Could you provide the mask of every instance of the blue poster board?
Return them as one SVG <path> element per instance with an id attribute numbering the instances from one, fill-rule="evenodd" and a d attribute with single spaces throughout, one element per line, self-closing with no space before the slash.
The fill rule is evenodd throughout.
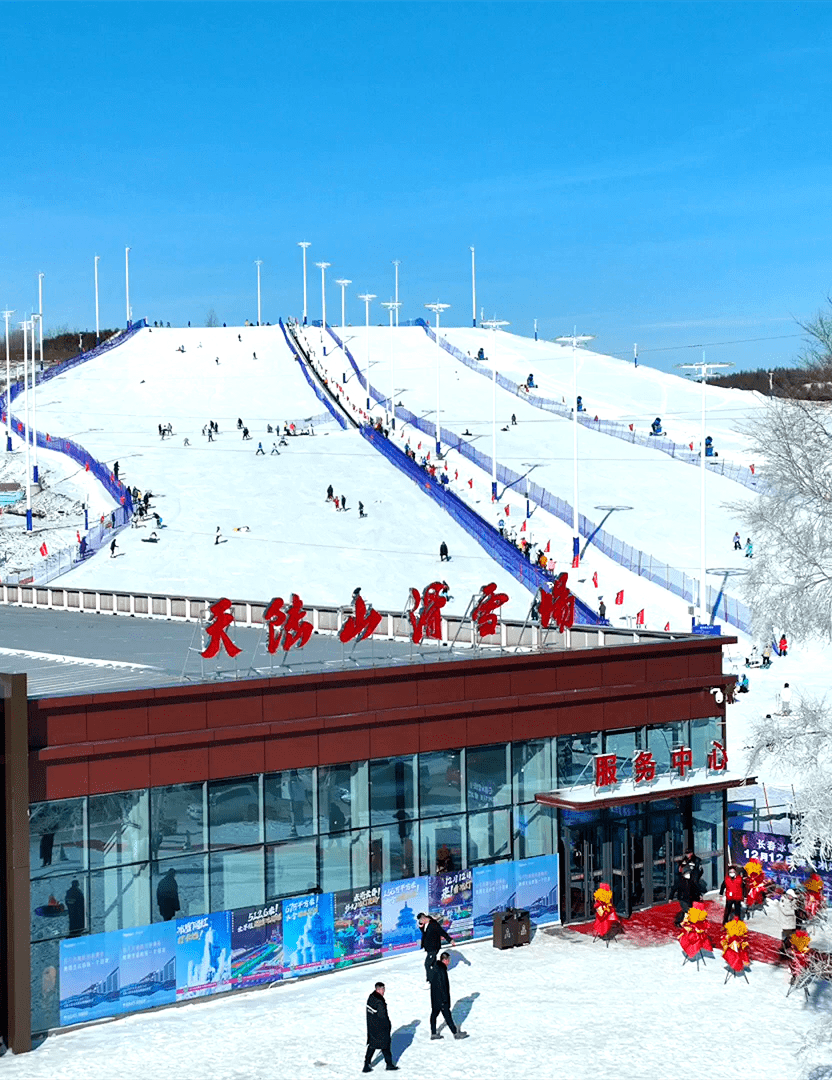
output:
<path id="1" fill-rule="evenodd" d="M 280 900 L 266 905 L 236 909 L 231 914 L 232 979 L 236 989 L 279 981 L 283 976 L 283 951 L 282 908 Z"/>
<path id="2" fill-rule="evenodd" d="M 515 864 L 511 862 L 503 862 L 473 868 L 473 920 L 475 937 L 491 936 L 494 913 L 515 906 Z"/>
<path id="3" fill-rule="evenodd" d="M 226 911 L 176 921 L 176 1001 L 206 996 L 232 989 L 230 917 L 231 913 Z"/>
<path id="4" fill-rule="evenodd" d="M 455 942 L 471 940 L 474 931 L 472 870 L 468 869 L 430 877 L 430 900 L 429 913 L 440 922 Z"/>
<path id="5" fill-rule="evenodd" d="M 176 925 L 172 921 L 121 931 L 120 990 L 121 1011 L 125 1013 L 145 1010 L 158 1006 L 172 1003 L 176 998 Z"/>
<path id="6" fill-rule="evenodd" d="M 518 861 L 515 865 L 516 900 L 517 908 L 529 910 L 532 925 L 540 925 L 559 921 L 558 855 L 554 854 Z"/>
<path id="7" fill-rule="evenodd" d="M 119 998 L 120 978 L 120 931 L 61 940 L 60 948 L 60 1026 L 67 1026 L 118 1014 L 121 1010 Z"/>
<path id="8" fill-rule="evenodd" d="M 333 893 L 313 894 L 283 900 L 284 977 L 294 977 L 332 969 L 334 965 L 334 916 Z"/>
<path id="9" fill-rule="evenodd" d="M 334 920 L 335 968 L 345 967 L 360 962 L 380 957 L 382 952 L 381 888 L 377 886 L 361 890 L 344 890 L 334 894 Z"/>
<path id="10" fill-rule="evenodd" d="M 418 912 L 427 912 L 429 907 L 428 877 L 421 877 L 393 882 L 383 883 L 381 887 L 381 897 L 383 940 L 383 953 L 387 955 L 419 949 L 421 945 L 421 932 L 417 919 Z"/>

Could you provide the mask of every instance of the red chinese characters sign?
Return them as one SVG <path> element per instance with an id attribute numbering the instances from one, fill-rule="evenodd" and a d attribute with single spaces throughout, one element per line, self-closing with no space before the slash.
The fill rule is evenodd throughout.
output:
<path id="1" fill-rule="evenodd" d="M 574 625 L 575 598 L 566 585 L 568 575 L 564 571 L 555 580 L 550 591 L 546 589 L 541 589 L 539 608 L 540 623 L 542 628 L 548 628 L 553 623 L 561 633 Z"/>
<path id="2" fill-rule="evenodd" d="M 339 634 L 342 644 L 353 640 L 362 641 L 371 636 L 380 624 L 382 617 L 380 613 L 367 606 L 360 594 L 355 597 L 354 614 L 348 617 Z"/>
<path id="3" fill-rule="evenodd" d="M 599 788 L 618 785 L 622 780 L 630 778 L 630 774 L 620 762 L 614 753 L 594 755 L 594 787 Z M 693 750 L 685 745 L 671 749 L 669 765 L 664 774 L 672 778 L 677 777 L 684 780 L 702 764 L 694 765 Z M 650 783 L 657 779 L 658 768 L 652 752 L 645 750 L 637 750 L 632 758 L 632 780 L 635 785 Z M 723 743 L 713 740 L 705 762 L 708 772 L 726 772 L 728 763 L 727 753 Z"/>
<path id="4" fill-rule="evenodd" d="M 436 581 L 427 586 L 421 594 L 417 588 L 411 588 L 412 609 L 408 614 L 412 630 L 411 638 L 414 644 L 418 644 L 425 638 L 436 640 L 441 640 L 441 612 L 447 602 L 447 585 L 443 582 Z"/>
<path id="5" fill-rule="evenodd" d="M 471 614 L 471 618 L 477 629 L 479 636 L 489 636 L 496 634 L 499 624 L 498 609 L 508 601 L 508 594 L 496 592 L 497 586 L 493 582 L 482 587 L 478 600 Z"/>

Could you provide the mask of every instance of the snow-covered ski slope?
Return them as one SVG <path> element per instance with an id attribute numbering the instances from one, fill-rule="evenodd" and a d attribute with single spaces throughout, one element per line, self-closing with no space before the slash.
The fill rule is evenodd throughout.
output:
<path id="1" fill-rule="evenodd" d="M 530 595 L 495 565 L 474 540 L 368 445 L 357 430 L 342 431 L 314 394 L 278 328 L 146 329 L 113 351 L 47 383 L 38 402 L 38 427 L 73 437 L 101 461 L 118 462 L 125 483 L 154 493 L 153 505 L 164 521 L 158 544 L 146 543 L 154 523 L 119 534 L 116 559 L 98 554 L 60 580 L 68 586 L 265 600 L 296 591 L 307 604 L 347 605 L 356 585 L 378 609 L 402 610 L 410 586 L 422 587 L 438 577 L 447 579 L 455 599 L 451 607 L 461 611 L 483 584 L 493 580 L 510 595 L 509 614 L 524 618 Z M 265 430 L 289 420 L 302 430 L 314 417 L 325 417 L 312 436 L 290 437 L 274 456 L 271 448 L 280 437 Z M 348 511 L 340 514 L 324 499 L 328 485 L 347 498 Z M 201 431 L 210 419 L 216 421 L 221 432 L 211 444 Z M 439 544 L 447 542 L 453 562 L 439 564 Z M 157 425 L 171 422 L 175 436 L 161 440 Z M 252 439 L 244 442 L 236 425 L 239 417 L 250 430 Z M 363 501 L 367 517 L 359 519 L 358 500 Z M 226 542 L 214 544 L 217 526 Z M 255 454 L 260 441 L 265 455 Z"/>

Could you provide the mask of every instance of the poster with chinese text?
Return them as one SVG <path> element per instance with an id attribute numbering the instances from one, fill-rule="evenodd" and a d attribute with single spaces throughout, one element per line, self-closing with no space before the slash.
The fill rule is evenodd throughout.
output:
<path id="1" fill-rule="evenodd" d="M 532 925 L 541 925 L 559 921 L 558 855 L 554 854 L 526 859 L 515 863 L 516 908 L 529 911 Z"/>
<path id="2" fill-rule="evenodd" d="M 294 977 L 332 969 L 334 964 L 333 894 L 311 894 L 282 901 L 283 916 L 284 968 L 284 977 Z"/>
<path id="3" fill-rule="evenodd" d="M 515 906 L 515 864 L 510 862 L 502 862 L 473 868 L 473 914 L 474 934 L 476 938 L 491 936 L 493 929 L 493 914 Z"/>
<path id="4" fill-rule="evenodd" d="M 799 866 L 792 868 L 788 865 L 792 849 L 791 835 L 754 832 L 729 828 L 729 845 L 731 861 L 741 866 L 751 859 L 759 860 L 766 878 L 774 882 L 783 889 L 801 886 L 813 871 L 807 867 Z M 821 868 L 817 872 L 824 883 L 824 894 L 827 904 L 832 904 L 832 870 Z"/>
<path id="5" fill-rule="evenodd" d="M 280 901 L 273 901 L 265 905 L 236 909 L 231 914 L 232 979 L 236 989 L 279 981 L 283 976 L 283 952 L 282 907 Z"/>
<path id="6" fill-rule="evenodd" d="M 120 974 L 121 931 L 65 939 L 60 942 L 60 1026 L 67 1026 L 117 1014 L 121 1011 L 119 998 Z"/>
<path id="7" fill-rule="evenodd" d="M 176 1001 L 205 996 L 232 989 L 230 911 L 176 920 Z"/>
<path id="8" fill-rule="evenodd" d="M 470 940 L 473 936 L 473 898 L 472 871 L 468 869 L 430 877 L 430 902 L 429 913 L 438 920 L 455 942 Z"/>
<path id="9" fill-rule="evenodd" d="M 134 1012 L 172 1003 L 176 998 L 176 925 L 172 921 L 121 931 L 120 986 L 121 1012 Z"/>
<path id="10" fill-rule="evenodd" d="M 358 890 L 344 890 L 334 894 L 334 921 L 335 967 L 339 968 L 381 956 L 382 947 L 381 894 L 380 886 Z"/>
<path id="11" fill-rule="evenodd" d="M 381 897 L 383 940 L 383 951 L 385 955 L 414 950 L 421 947 L 421 932 L 417 919 L 418 912 L 427 912 L 429 907 L 428 878 L 423 877 L 383 883 L 381 887 Z"/>

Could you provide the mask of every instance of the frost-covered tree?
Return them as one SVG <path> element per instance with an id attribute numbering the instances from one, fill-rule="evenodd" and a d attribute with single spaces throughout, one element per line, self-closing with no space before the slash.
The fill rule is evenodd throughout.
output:
<path id="1" fill-rule="evenodd" d="M 205 324 L 206 327 L 215 327 L 219 326 L 219 320 L 213 307 L 210 307 L 206 315 Z"/>

